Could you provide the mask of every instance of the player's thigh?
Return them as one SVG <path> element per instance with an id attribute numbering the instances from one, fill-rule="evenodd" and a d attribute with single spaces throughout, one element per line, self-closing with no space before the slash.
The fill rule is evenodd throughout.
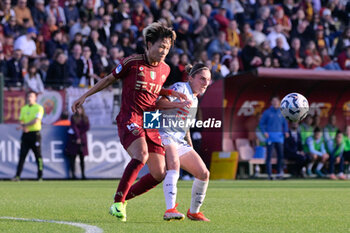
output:
<path id="1" fill-rule="evenodd" d="M 152 153 L 149 154 L 149 157 L 147 163 L 149 170 L 154 179 L 161 181 L 164 179 L 166 172 L 165 156 L 161 154 L 152 152 Z"/>
<path id="2" fill-rule="evenodd" d="M 195 177 L 198 179 L 205 181 L 209 179 L 209 172 L 206 166 L 201 158 L 196 151 L 192 150 L 181 156 L 180 157 L 180 166 L 185 170 L 190 173 Z"/>
<path id="3" fill-rule="evenodd" d="M 149 157 L 148 148 L 145 137 L 139 137 L 133 141 L 127 149 L 127 151 L 132 158 L 140 161 L 145 164 L 147 161 Z"/>
<path id="4" fill-rule="evenodd" d="M 180 166 L 179 158 L 177 150 L 177 145 L 174 143 L 164 146 L 165 150 L 165 154 L 166 164 L 167 170 L 179 170 Z"/>

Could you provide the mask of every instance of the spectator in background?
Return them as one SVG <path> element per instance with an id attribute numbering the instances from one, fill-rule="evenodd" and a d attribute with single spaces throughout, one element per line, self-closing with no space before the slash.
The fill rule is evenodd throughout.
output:
<path id="1" fill-rule="evenodd" d="M 123 50 L 125 57 L 132 55 L 132 54 L 136 52 L 135 51 L 133 47 L 136 47 L 131 43 L 130 39 L 129 34 L 125 33 L 121 35 L 121 49 Z"/>
<path id="2" fill-rule="evenodd" d="M 335 137 L 336 138 L 331 139 L 328 141 L 326 141 L 327 145 L 327 151 L 329 154 L 329 178 L 336 181 L 337 177 L 334 172 L 335 168 L 335 164 L 339 164 L 339 169 L 338 178 L 345 181 L 346 177 L 344 175 L 344 159 L 343 155 L 344 149 L 343 135 L 341 131 L 337 131 Z"/>
<path id="3" fill-rule="evenodd" d="M 314 39 L 314 32 L 312 28 L 310 28 L 309 23 L 307 20 L 302 20 L 292 32 L 292 38 L 299 38 L 301 42 L 301 47 L 304 48 L 308 42 Z"/>
<path id="4" fill-rule="evenodd" d="M 199 5 L 197 0 L 180 0 L 179 4 L 178 2 L 177 12 L 179 15 L 185 19 L 191 23 L 189 24 L 193 24 L 199 19 L 200 15 L 200 10 Z"/>
<path id="5" fill-rule="evenodd" d="M 337 56 L 342 52 L 349 46 L 350 46 L 350 26 L 349 26 L 345 28 L 343 33 L 339 39 L 337 40 L 336 47 L 334 52 L 334 56 Z"/>
<path id="6" fill-rule="evenodd" d="M 221 63 L 221 57 L 219 53 L 214 53 L 211 60 L 211 71 L 214 72 L 218 72 L 216 73 L 220 74 L 220 78 L 222 78 L 226 76 L 229 72 L 228 66 L 227 68 L 226 65 Z"/>
<path id="7" fill-rule="evenodd" d="M 28 56 L 33 58 L 36 57 L 36 45 L 34 41 L 35 37 L 36 39 L 37 32 L 35 28 L 32 27 L 27 29 L 27 33 L 17 38 L 14 43 L 14 48 L 15 50 L 19 49 L 22 51 L 23 55 Z"/>
<path id="8" fill-rule="evenodd" d="M 314 67 L 318 67 L 321 66 L 322 62 L 322 60 L 318 51 L 316 47 L 316 45 L 314 41 L 311 40 L 307 43 L 305 51 L 305 55 L 311 57 L 312 59 L 312 64 Z"/>
<path id="9" fill-rule="evenodd" d="M 277 38 L 281 38 L 283 42 L 283 48 L 288 51 L 290 48 L 290 47 L 287 40 L 285 35 L 282 32 L 282 25 L 278 23 L 274 25 L 274 27 L 273 31 L 268 34 L 266 39 L 270 41 L 270 47 L 273 48 L 276 46 L 276 40 Z"/>
<path id="10" fill-rule="evenodd" d="M 44 110 L 42 106 L 36 103 L 37 98 L 37 94 L 33 91 L 29 91 L 26 96 L 26 100 L 27 104 L 22 107 L 20 113 L 19 119 L 20 125 L 17 129 L 21 129 L 23 133 L 21 139 L 21 146 L 17 171 L 15 176 L 14 181 L 19 181 L 20 177 L 26 157 L 30 149 L 32 150 L 35 156 L 38 169 L 37 178 L 38 180 L 42 180 L 43 170 L 43 161 L 41 153 L 41 133 L 40 135 L 41 127 L 41 122 L 44 114 Z"/>
<path id="11" fill-rule="evenodd" d="M 335 36 L 336 36 L 335 33 L 337 33 L 337 30 L 335 22 L 333 18 L 332 17 L 332 13 L 330 9 L 326 8 L 322 11 L 321 25 L 322 24 L 324 28 L 324 33 L 326 38 L 330 40 L 330 43 L 332 43 Z"/>
<path id="12" fill-rule="evenodd" d="M 217 38 L 213 40 L 210 44 L 208 48 L 208 55 L 210 59 L 212 57 L 214 53 L 218 53 L 221 55 L 223 55 L 229 53 L 230 49 L 230 45 L 226 42 L 226 36 L 225 32 L 221 31 L 218 34 Z"/>
<path id="13" fill-rule="evenodd" d="M 104 15 L 102 18 L 102 27 L 99 28 L 98 32 L 99 36 L 99 40 L 102 44 L 106 46 L 106 45 L 109 40 L 112 33 L 111 26 L 111 16 L 109 15 Z"/>
<path id="14" fill-rule="evenodd" d="M 57 50 L 57 51 L 53 57 L 53 61 L 50 65 L 47 72 L 47 77 L 45 81 L 46 86 L 56 89 L 60 89 L 70 84 L 68 81 L 68 76 L 67 59 L 66 55 L 61 50 Z"/>
<path id="15" fill-rule="evenodd" d="M 298 9 L 298 4 L 296 4 L 294 0 L 284 0 L 282 5 L 285 15 L 289 17 L 290 18 L 295 15 Z"/>
<path id="16" fill-rule="evenodd" d="M 336 115 L 331 115 L 329 118 L 329 123 L 325 126 L 323 130 L 324 134 L 323 133 L 324 137 L 326 143 L 327 142 L 331 140 L 334 140 L 336 135 L 339 130 L 336 125 Z"/>
<path id="17" fill-rule="evenodd" d="M 40 94 L 44 92 L 44 86 L 39 74 L 38 73 L 35 65 L 33 64 L 35 63 L 31 63 L 28 68 L 28 72 L 24 77 L 24 87 L 25 91 L 32 91 L 38 94 Z"/>
<path id="18" fill-rule="evenodd" d="M 11 17 L 15 17 L 15 12 L 12 8 L 11 4 L 11 0 L 3 0 L 0 4 L 0 23 L 4 25 L 5 24 L 9 21 Z"/>
<path id="19" fill-rule="evenodd" d="M 15 16 L 11 16 L 9 20 L 4 26 L 4 33 L 6 37 L 18 38 L 20 29 L 19 25 L 17 25 L 17 21 Z"/>
<path id="20" fill-rule="evenodd" d="M 91 21 L 95 19 L 95 13 L 96 11 L 97 13 L 97 9 L 95 12 L 94 6 L 94 0 L 85 0 L 81 6 L 80 8 L 80 12 L 86 15 L 88 19 L 88 21 Z"/>
<path id="21" fill-rule="evenodd" d="M 27 0 L 18 0 L 17 5 L 13 8 L 14 10 L 17 22 L 17 25 L 22 26 L 24 25 L 24 20 L 30 21 L 29 22 L 29 26 L 31 27 L 35 26 L 34 25 L 32 17 L 30 10 L 27 6 Z"/>
<path id="22" fill-rule="evenodd" d="M 97 51 L 103 47 L 102 43 L 99 40 L 99 34 L 97 30 L 93 29 L 91 32 L 91 33 L 84 46 L 88 46 L 90 48 L 91 52 L 91 58 L 94 59 L 95 59 L 97 55 Z"/>
<path id="23" fill-rule="evenodd" d="M 31 13 L 34 23 L 35 27 L 40 30 L 41 28 L 44 24 L 46 20 L 45 7 L 44 2 L 45 4 L 44 0 L 35 0 L 35 7 L 32 7 L 31 9 Z"/>
<path id="24" fill-rule="evenodd" d="M 109 74 L 110 70 L 111 70 L 115 67 L 114 64 L 109 62 L 107 48 L 104 46 L 102 46 L 98 51 L 98 53 L 96 57 L 93 61 L 96 67 L 96 71 L 95 72 L 98 76 L 102 78 Z"/>
<path id="25" fill-rule="evenodd" d="M 71 27 L 69 33 L 70 39 L 72 39 L 74 38 L 76 33 L 81 33 L 81 34 L 83 38 L 84 43 L 85 41 L 85 39 L 90 35 L 91 31 L 91 29 L 88 23 L 89 22 L 88 19 L 87 15 L 84 13 L 80 13 L 80 20 Z"/>
<path id="26" fill-rule="evenodd" d="M 182 82 L 182 77 L 183 73 L 182 72 L 179 68 L 179 61 L 180 61 L 178 52 L 177 54 L 175 51 L 174 53 L 170 54 L 170 58 L 168 62 L 166 63 L 169 65 L 170 69 L 170 73 L 164 84 L 165 87 L 168 87 L 175 83 L 180 82 Z"/>
<path id="27" fill-rule="evenodd" d="M 344 141 L 344 150 L 343 154 L 344 160 L 345 161 L 349 163 L 350 161 L 350 125 L 347 125 L 345 129 L 345 133 L 343 139 L 344 137 L 343 143 Z"/>
<path id="28" fill-rule="evenodd" d="M 305 55 L 303 50 L 301 48 L 301 44 L 300 39 L 296 37 L 292 39 L 291 47 L 289 51 L 289 55 L 293 61 L 291 65 L 291 68 L 301 68 L 303 67 L 303 63 Z"/>
<path id="29" fill-rule="evenodd" d="M 70 27 L 74 25 L 79 19 L 79 11 L 77 5 L 76 7 L 77 0 L 69 0 L 65 7 L 64 8 L 64 12 L 67 24 Z"/>
<path id="30" fill-rule="evenodd" d="M 283 178 L 283 148 L 284 138 L 288 138 L 290 136 L 288 132 L 288 127 L 287 123 L 285 119 L 282 115 L 279 109 L 280 105 L 280 101 L 278 97 L 274 96 L 271 100 L 271 107 L 264 111 L 260 120 L 259 126 L 264 135 L 266 139 L 267 149 L 266 162 L 266 166 L 268 177 L 271 181 L 272 177 L 272 168 L 271 164 L 272 150 L 275 149 L 277 154 L 277 178 Z"/>
<path id="31" fill-rule="evenodd" d="M 110 37 L 110 38 L 107 43 L 107 46 L 108 50 L 113 49 L 111 48 L 118 47 L 121 51 L 121 47 L 119 41 L 119 34 L 115 32 L 113 32 Z"/>
<path id="32" fill-rule="evenodd" d="M 276 8 L 275 6 L 275 11 L 273 17 L 273 21 L 276 23 L 281 25 L 281 31 L 287 39 L 288 38 L 290 37 L 290 32 L 292 28 L 292 25 L 290 20 L 288 16 L 284 14 L 284 12 L 283 7 L 279 6 L 277 6 Z"/>
<path id="33" fill-rule="evenodd" d="M 225 78 L 230 77 L 232 77 L 239 74 L 240 67 L 239 66 L 239 62 L 237 58 L 233 59 L 232 60 L 229 64 L 229 72 L 225 77 Z"/>
<path id="34" fill-rule="evenodd" d="M 262 6 L 264 7 L 260 7 L 258 11 L 258 18 L 262 21 L 264 22 L 264 27 L 263 32 L 266 34 L 270 33 L 272 31 L 273 27 L 273 24 L 272 26 L 270 21 L 269 23 L 270 12 L 271 12 L 269 7 L 267 6 Z"/>
<path id="35" fill-rule="evenodd" d="M 112 66 L 113 67 L 117 67 L 120 63 L 123 57 L 124 57 L 124 52 L 120 49 L 122 48 L 116 47 L 112 47 L 110 50 L 109 62 Z"/>
<path id="36" fill-rule="evenodd" d="M 141 33 L 144 27 L 143 26 L 143 22 L 146 16 L 146 12 L 145 14 L 144 9 L 142 3 L 138 2 L 137 1 L 132 12 L 131 16 L 132 20 L 132 24 L 136 26 L 138 28 L 138 32 Z"/>
<path id="37" fill-rule="evenodd" d="M 266 36 L 263 32 L 264 24 L 262 20 L 258 19 L 257 21 L 256 19 L 254 29 L 252 32 L 252 35 L 255 40 L 256 44 L 259 45 L 265 41 L 267 37 Z"/>
<path id="38" fill-rule="evenodd" d="M 339 54 L 338 59 L 338 63 L 342 70 L 350 70 L 350 45 L 348 45 L 345 50 L 344 52 L 343 50 L 343 52 Z"/>
<path id="39" fill-rule="evenodd" d="M 225 9 L 222 5 L 217 11 L 217 12 L 213 17 L 216 22 L 217 22 L 220 31 L 226 31 L 229 24 L 229 20 L 226 16 L 226 7 Z"/>
<path id="40" fill-rule="evenodd" d="M 66 25 L 66 21 L 65 14 L 63 8 L 58 5 L 58 0 L 50 0 L 49 4 L 45 7 L 45 10 L 46 14 L 48 17 L 51 16 L 55 17 L 57 26 L 64 26 Z"/>
<path id="41" fill-rule="evenodd" d="M 70 168 L 72 179 L 76 179 L 75 172 L 75 161 L 77 156 L 79 155 L 82 178 L 84 180 L 86 179 L 85 172 L 85 166 L 84 157 L 88 155 L 88 151 L 87 136 L 86 134 L 90 127 L 89 120 L 85 112 L 83 107 L 81 106 L 77 111 L 71 118 L 70 123 L 71 121 L 71 126 L 68 132 L 68 140 L 66 150 L 67 155 L 69 156 L 70 162 Z"/>
<path id="42" fill-rule="evenodd" d="M 244 9 L 241 4 L 239 0 L 223 0 L 222 2 L 222 6 L 226 9 L 231 12 L 232 16 L 233 14 L 236 20 L 241 24 L 243 23 L 245 18 L 244 13 Z"/>
<path id="43" fill-rule="evenodd" d="M 285 138 L 284 145 L 284 154 L 286 159 L 293 161 L 295 161 L 295 170 L 291 172 L 297 177 L 303 177 L 302 170 L 303 167 L 307 165 L 308 161 L 307 162 L 308 158 L 304 153 L 303 148 L 300 131 L 299 133 L 298 128 L 298 123 L 294 122 L 290 125 L 289 135 L 291 135 L 287 138 Z"/>
<path id="44" fill-rule="evenodd" d="M 43 36 L 44 37 L 44 41 L 46 42 L 50 40 L 53 32 L 58 31 L 59 29 L 56 24 L 56 18 L 54 16 L 50 15 L 49 14 L 46 21 L 42 27 L 40 32 Z"/>
<path id="45" fill-rule="evenodd" d="M 22 51 L 19 49 L 15 49 L 14 51 L 13 58 L 8 61 L 7 62 L 7 71 L 6 76 L 9 77 L 10 77 L 10 79 L 8 83 L 9 86 L 22 86 L 23 81 L 22 70 L 21 60 L 23 55 L 22 56 Z"/>
<path id="46" fill-rule="evenodd" d="M 79 63 L 80 63 L 78 67 L 78 71 L 77 71 L 80 78 L 79 82 L 79 86 L 82 87 L 94 86 L 95 80 L 99 80 L 99 78 L 95 73 L 93 63 L 91 57 L 91 51 L 89 47 L 88 46 L 84 46 L 83 48 L 83 52 Z"/>
<path id="47" fill-rule="evenodd" d="M 283 39 L 280 37 L 279 36 L 276 40 L 276 46 L 273 50 L 272 54 L 273 58 L 277 58 L 279 62 L 281 68 L 288 68 L 292 65 L 293 61 L 292 57 L 290 57 L 290 53 L 286 50 L 283 47 Z"/>
<path id="48" fill-rule="evenodd" d="M 68 77 L 69 79 L 72 83 L 74 87 L 77 87 L 79 83 L 79 79 L 80 79 L 78 72 L 79 68 L 78 67 L 80 64 L 80 60 L 82 52 L 82 46 L 79 44 L 75 44 L 72 49 L 71 53 L 68 58 L 68 65 L 69 63 L 68 70 Z"/>
<path id="49" fill-rule="evenodd" d="M 193 53 L 194 49 L 193 40 L 192 41 L 193 36 L 192 32 L 189 31 L 189 22 L 186 20 L 182 20 L 179 25 L 177 32 L 176 30 L 177 38 L 175 42 L 176 47 L 180 48 L 183 52 L 189 55 L 190 55 Z"/>
<path id="50" fill-rule="evenodd" d="M 6 75 L 7 71 L 7 64 L 4 53 L 1 43 L 0 44 L 0 73 L 3 73 L 1 74 Z"/>
<path id="51" fill-rule="evenodd" d="M 264 60 L 268 57 L 270 57 L 271 59 L 272 53 L 272 49 L 271 49 L 269 41 L 268 42 L 267 40 L 260 44 L 259 48 L 258 46 L 259 52 L 259 56 L 260 56 L 262 60 Z"/>
<path id="52" fill-rule="evenodd" d="M 204 50 L 215 36 L 214 30 L 212 28 L 208 23 L 207 17 L 205 15 L 201 15 L 197 23 L 195 24 L 194 29 L 193 35 L 194 37 L 194 42 L 195 44 L 194 49 L 196 53 L 197 54 Z"/>
<path id="53" fill-rule="evenodd" d="M 259 50 L 256 47 L 255 41 L 254 38 L 250 37 L 249 39 L 248 37 L 247 43 L 243 49 L 241 53 L 241 55 L 243 63 L 245 70 L 250 70 L 262 65 L 263 62 L 260 56 Z"/>
<path id="54" fill-rule="evenodd" d="M 312 168 L 315 162 L 318 161 L 318 163 L 316 169 L 316 173 L 318 177 L 323 177 L 325 176 L 322 172 L 321 170 L 324 165 L 324 163 L 328 160 L 329 156 L 325 149 L 325 146 L 323 138 L 321 129 L 319 127 L 315 127 L 314 129 L 313 136 L 308 137 L 306 141 L 307 147 L 306 153 L 307 153 L 310 158 L 311 162 L 307 165 L 307 173 L 310 177 L 312 174 Z"/>
<path id="55" fill-rule="evenodd" d="M 229 23 L 227 28 L 225 32 L 226 32 L 226 39 L 228 43 L 231 47 L 234 46 L 242 49 L 243 45 L 240 34 L 239 29 L 238 29 L 236 20 L 231 20 Z"/>
<path id="56" fill-rule="evenodd" d="M 61 31 L 58 30 L 53 32 L 51 37 L 52 39 L 47 42 L 46 41 L 45 48 L 47 56 L 48 59 L 52 59 L 57 49 L 63 50 L 64 52 L 67 51 L 67 47 L 63 42 L 63 35 Z"/>

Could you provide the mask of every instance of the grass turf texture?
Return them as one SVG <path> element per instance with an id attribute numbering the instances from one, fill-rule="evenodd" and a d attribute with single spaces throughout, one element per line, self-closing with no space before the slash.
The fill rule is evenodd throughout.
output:
<path id="1" fill-rule="evenodd" d="M 350 181 L 309 180 L 288 180 L 284 181 L 211 181 L 202 210 L 211 222 L 194 222 L 187 219 L 177 222 L 167 222 L 162 219 L 165 209 L 162 185 L 144 195 L 129 201 L 127 208 L 128 219 L 126 223 L 119 222 L 116 218 L 109 215 L 108 211 L 113 199 L 113 195 L 117 186 L 117 181 L 48 181 L 40 182 L 30 181 L 12 182 L 4 181 L 0 182 L 0 216 L 7 216 L 21 218 L 31 218 L 61 221 L 78 222 L 98 226 L 106 232 L 264 232 L 350 232 Z M 84 232 L 84 230 L 76 227 L 52 223 L 24 222 L 16 220 L 8 220 L 0 219 L 0 232 Z M 186 213 L 190 205 L 192 181 L 180 181 L 178 185 L 178 194 L 179 212 Z"/>

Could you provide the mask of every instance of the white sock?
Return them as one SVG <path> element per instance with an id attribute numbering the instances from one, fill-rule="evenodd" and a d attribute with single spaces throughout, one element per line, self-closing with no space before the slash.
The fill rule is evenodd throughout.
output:
<path id="1" fill-rule="evenodd" d="M 316 170 L 320 171 L 324 165 L 324 164 L 320 162 L 321 163 L 318 163 Z"/>
<path id="2" fill-rule="evenodd" d="M 191 213 L 198 213 L 201 206 L 205 198 L 206 193 L 209 181 L 203 181 L 196 178 L 195 177 L 192 188 L 192 194 L 190 210 Z"/>
<path id="3" fill-rule="evenodd" d="M 170 209 L 174 208 L 176 200 L 177 188 L 177 182 L 179 178 L 179 172 L 175 170 L 168 170 L 166 173 L 165 180 L 164 178 L 163 185 L 163 190 L 165 199 L 166 207 L 167 210 Z"/>
<path id="4" fill-rule="evenodd" d="M 313 162 L 312 162 L 308 164 L 307 167 L 308 170 L 311 171 L 314 164 Z"/>

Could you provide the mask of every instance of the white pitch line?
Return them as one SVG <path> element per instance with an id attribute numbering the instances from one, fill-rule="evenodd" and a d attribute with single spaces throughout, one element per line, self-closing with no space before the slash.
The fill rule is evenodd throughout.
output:
<path id="1" fill-rule="evenodd" d="M 35 222 L 44 222 L 61 224 L 70 225 L 77 227 L 79 227 L 85 230 L 85 233 L 102 233 L 103 231 L 102 229 L 96 226 L 80 223 L 73 222 L 59 221 L 51 220 L 33 219 L 18 218 L 12 217 L 0 217 L 0 219 L 4 219 L 17 220 Z"/>

